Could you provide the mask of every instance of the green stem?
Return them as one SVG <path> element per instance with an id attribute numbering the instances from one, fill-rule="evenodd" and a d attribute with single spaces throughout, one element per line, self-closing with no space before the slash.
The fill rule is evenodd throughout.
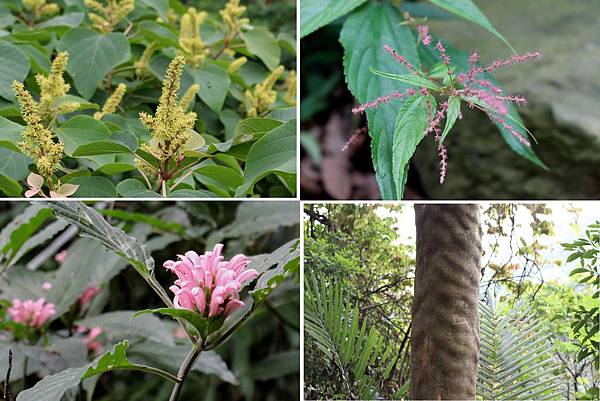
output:
<path id="1" fill-rule="evenodd" d="M 185 359 L 182 363 L 179 370 L 177 377 L 178 381 L 175 385 L 170 396 L 169 401 L 177 401 L 181 392 L 185 378 L 186 378 L 189 372 L 199 357 L 202 351 L 201 345 L 194 343 L 192 349 Z"/>

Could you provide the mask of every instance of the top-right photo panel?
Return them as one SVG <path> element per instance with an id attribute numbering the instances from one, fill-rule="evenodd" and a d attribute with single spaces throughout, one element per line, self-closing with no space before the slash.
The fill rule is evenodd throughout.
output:
<path id="1" fill-rule="evenodd" d="M 600 2 L 587 0 L 418 0 L 300 0 L 301 70 L 301 191 L 303 199 L 388 199 L 477 200 L 598 199 L 600 189 Z"/>

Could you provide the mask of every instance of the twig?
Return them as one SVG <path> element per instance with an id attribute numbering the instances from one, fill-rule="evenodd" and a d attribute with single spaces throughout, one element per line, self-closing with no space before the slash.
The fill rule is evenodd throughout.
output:
<path id="1" fill-rule="evenodd" d="M 4 401 L 10 401 L 11 397 L 9 385 L 10 377 L 12 366 L 12 351 L 10 348 L 8 351 L 8 367 L 4 386 L 3 395 Z"/>
<path id="2" fill-rule="evenodd" d="M 181 392 L 185 378 L 186 378 L 189 372 L 199 357 L 202 351 L 201 345 L 197 344 L 193 344 L 193 348 L 182 363 L 178 372 L 177 377 L 178 382 L 175 385 L 170 396 L 169 401 L 177 401 Z"/>

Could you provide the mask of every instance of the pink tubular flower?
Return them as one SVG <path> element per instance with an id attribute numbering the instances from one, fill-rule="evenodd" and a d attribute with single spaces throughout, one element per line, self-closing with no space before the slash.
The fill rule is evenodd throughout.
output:
<path id="1" fill-rule="evenodd" d="M 80 306 L 84 306 L 90 302 L 101 292 L 101 288 L 97 287 L 89 287 L 81 294 L 78 301 L 80 305 Z"/>
<path id="2" fill-rule="evenodd" d="M 88 332 L 87 336 L 83 340 L 86 347 L 92 354 L 92 355 L 96 356 L 100 354 L 102 350 L 103 346 L 102 342 L 96 340 L 98 336 L 102 333 L 101 327 L 94 327 Z"/>
<path id="3" fill-rule="evenodd" d="M 163 264 L 166 269 L 176 274 L 178 278 L 170 288 L 175 295 L 173 302 L 176 308 L 195 310 L 203 316 L 212 317 L 227 316 L 237 309 L 241 308 L 245 305 L 239 298 L 239 291 L 244 283 L 256 278 L 259 274 L 255 269 L 245 269 L 249 262 L 246 256 L 240 254 L 235 256 L 229 261 L 224 261 L 221 255 L 223 244 L 217 244 L 212 251 L 207 251 L 202 256 L 193 251 L 189 251 L 179 257 L 178 261 L 169 260 Z"/>
<path id="4" fill-rule="evenodd" d="M 46 303 L 44 298 L 41 298 L 36 301 L 30 300 L 22 301 L 17 298 L 13 299 L 12 307 L 7 310 L 9 314 L 14 321 L 31 327 L 40 328 L 45 324 L 49 317 L 55 314 L 55 309 L 53 303 Z"/>

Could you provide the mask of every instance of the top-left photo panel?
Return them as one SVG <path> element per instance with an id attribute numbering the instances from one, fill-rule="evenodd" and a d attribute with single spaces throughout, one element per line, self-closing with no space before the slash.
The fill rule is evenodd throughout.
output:
<path id="1" fill-rule="evenodd" d="M 0 0 L 0 196 L 14 198 L 255 198 L 297 198 L 297 149 L 296 0 L 236 0 L 187 1 L 173 0 Z"/>

